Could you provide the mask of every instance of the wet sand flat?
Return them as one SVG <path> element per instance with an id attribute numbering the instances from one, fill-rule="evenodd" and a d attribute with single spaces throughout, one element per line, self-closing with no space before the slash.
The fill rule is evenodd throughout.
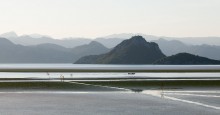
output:
<path id="1" fill-rule="evenodd" d="M 56 115 L 71 115 L 75 114 L 80 115 L 104 115 L 102 114 L 109 115 L 121 114 L 130 115 L 152 115 L 156 114 L 173 115 L 187 115 L 191 114 L 196 115 L 216 115 L 220 114 L 220 112 L 216 110 L 202 107 L 191 104 L 188 104 L 170 100 L 168 100 L 152 96 L 139 93 L 115 93 L 117 92 L 111 93 L 91 93 L 93 92 L 87 93 L 74 93 L 76 94 L 64 93 L 57 94 L 49 93 L 19 93 L 14 92 L 10 93 L 0 93 L 0 114 L 10 114 L 23 115 L 30 114 L 35 115 L 39 114 L 43 115 L 47 115 L 51 114 Z"/>
<path id="2" fill-rule="evenodd" d="M 32 82 L 28 81 L 28 82 L 23 81 L 21 82 L 0 82 L 0 113 L 3 115 L 8 115 L 12 114 L 21 115 L 51 115 L 74 115 L 72 114 L 81 115 L 192 115 L 220 115 L 220 103 L 216 102 L 219 100 L 219 87 L 209 87 L 208 89 L 205 87 L 196 87 L 192 88 L 188 87 L 187 88 L 178 86 L 178 88 L 165 87 L 161 89 L 161 85 L 156 87 L 149 84 L 146 87 L 145 82 L 129 82 L 117 83 L 113 82 L 104 84 L 103 82 L 99 83 L 95 83 L 89 82 L 85 83 L 75 82 L 43 82 L 39 81 Z M 202 97 L 201 97 L 201 95 L 207 95 L 211 97 Z M 191 95 L 182 95 L 184 94 L 193 94 Z M 142 89 L 139 92 L 138 88 Z M 217 97 L 212 97 L 217 95 Z"/>

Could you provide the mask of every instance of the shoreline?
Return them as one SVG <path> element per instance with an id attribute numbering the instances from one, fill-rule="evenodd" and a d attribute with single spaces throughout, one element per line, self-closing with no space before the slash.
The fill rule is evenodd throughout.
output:
<path id="1" fill-rule="evenodd" d="M 197 88 L 214 89 L 220 89 L 220 80 L 215 80 L 211 79 L 207 80 L 199 80 L 201 79 L 195 80 L 190 80 L 192 79 L 184 80 L 172 80 L 168 79 L 164 80 L 163 79 L 159 80 L 145 80 L 141 79 L 121 80 L 122 79 L 114 80 L 105 80 L 101 79 L 97 80 L 97 78 L 95 81 L 83 79 L 79 80 L 66 80 L 62 81 L 58 80 L 38 79 L 26 79 L 28 78 L 22 79 L 10 79 L 12 78 L 8 79 L 0 80 L 0 91 L 14 91 L 19 90 L 26 91 L 24 90 L 43 91 L 99 91 L 103 92 L 108 91 L 125 91 L 114 88 L 107 88 L 110 87 L 114 87 L 130 89 L 132 91 L 140 91 L 148 89 L 186 89 L 190 88 L 190 89 L 194 88 L 199 89 Z"/>
<path id="2" fill-rule="evenodd" d="M 49 81 L 26 81 L 22 81 L 20 82 L 0 82 L 0 91 L 34 91 L 68 91 L 72 92 L 83 91 L 90 92 L 88 91 L 94 92 L 92 91 L 98 92 L 96 91 L 100 92 L 117 91 L 124 91 L 122 90 L 109 88 L 103 87 L 90 86 L 82 85 L 74 83 L 66 82 Z"/>

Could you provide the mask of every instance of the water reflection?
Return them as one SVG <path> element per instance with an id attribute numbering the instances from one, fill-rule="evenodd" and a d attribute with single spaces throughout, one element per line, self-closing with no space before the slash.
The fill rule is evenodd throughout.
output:
<path id="1" fill-rule="evenodd" d="M 195 77 L 204 78 L 202 77 L 207 78 L 220 78 L 220 73 L 183 73 L 137 73 L 133 74 L 123 73 L 51 73 L 47 72 L 41 73 L 31 73 L 25 72 L 27 73 L 22 73 L 18 72 L 16 73 L 0 72 L 0 78 L 46 78 L 50 79 L 55 78 L 60 78 L 61 74 L 66 78 L 172 78 L 197 78 Z"/>

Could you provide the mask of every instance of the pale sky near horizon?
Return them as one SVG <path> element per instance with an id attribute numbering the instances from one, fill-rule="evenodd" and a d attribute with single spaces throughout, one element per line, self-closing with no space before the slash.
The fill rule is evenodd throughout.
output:
<path id="1" fill-rule="evenodd" d="M 51 36 L 56 38 L 73 37 L 90 37 L 94 38 L 111 34 L 124 33 L 141 33 L 150 35 L 179 37 L 212 36 L 220 36 L 220 0 L 0 0 L 0 33 L 11 31 L 16 31 L 19 35 L 37 33 Z"/>

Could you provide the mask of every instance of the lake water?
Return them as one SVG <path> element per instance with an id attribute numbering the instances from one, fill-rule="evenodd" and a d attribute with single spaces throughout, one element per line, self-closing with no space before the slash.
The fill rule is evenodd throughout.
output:
<path id="1" fill-rule="evenodd" d="M 189 77 L 219 77 L 220 79 L 220 73 L 137 73 L 134 75 L 130 75 L 127 73 L 112 73 L 114 72 L 108 73 L 110 72 L 106 73 L 77 73 L 73 72 L 63 73 L 50 73 L 42 72 L 34 73 L 30 73 L 24 72 L 26 73 L 19 72 L 13 73 L 15 72 L 0 72 L 0 78 L 60 78 L 61 75 L 65 76 L 65 78 L 119 78 L 117 77 L 124 78 L 136 78 L 134 77 L 141 78 L 179 78 L 184 77 L 182 78 Z M 0 67 L 23 67 L 51 67 L 55 68 L 57 67 L 61 68 L 75 67 L 79 66 L 80 68 L 80 65 L 70 64 L 0 64 Z M 84 66 L 91 67 L 95 67 L 98 65 L 92 64 L 88 65 L 82 65 Z M 141 67 L 145 65 L 143 65 L 132 65 L 135 67 Z M 126 67 L 126 65 L 118 65 L 117 66 L 122 67 Z M 109 65 L 108 66 L 112 67 L 116 66 L 116 65 Z M 100 65 L 104 67 L 107 65 Z"/>

